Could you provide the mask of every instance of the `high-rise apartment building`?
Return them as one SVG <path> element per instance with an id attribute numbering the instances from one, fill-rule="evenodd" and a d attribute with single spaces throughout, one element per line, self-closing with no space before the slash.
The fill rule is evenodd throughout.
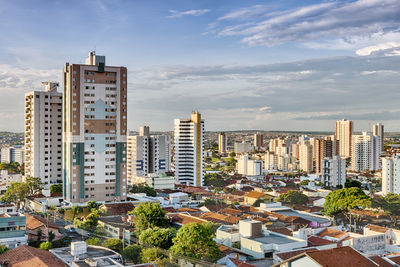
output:
<path id="1" fill-rule="evenodd" d="M 24 146 L 23 146 L 17 145 L 19 146 L 6 146 L 1 149 L 1 163 L 7 163 L 16 162 L 20 164 L 21 165 L 25 163 L 25 151 Z"/>
<path id="2" fill-rule="evenodd" d="M 335 137 L 338 143 L 338 146 L 339 150 L 337 154 L 342 157 L 351 157 L 352 142 L 353 126 L 353 122 L 346 119 L 343 119 L 339 121 L 336 121 L 335 126 Z"/>
<path id="3" fill-rule="evenodd" d="M 227 151 L 227 137 L 225 132 L 220 132 L 218 136 L 218 149 L 220 153 L 228 152 Z"/>
<path id="4" fill-rule="evenodd" d="M 146 176 L 149 174 L 154 174 L 158 175 L 167 172 L 171 170 L 170 157 L 171 157 L 170 150 L 171 150 L 170 143 L 170 137 L 166 135 L 156 135 L 150 136 L 149 126 L 142 126 L 139 131 L 139 136 L 127 136 L 127 176 L 128 184 L 134 184 L 138 177 Z"/>
<path id="5" fill-rule="evenodd" d="M 321 169 L 322 182 L 324 186 L 332 187 L 336 187 L 340 185 L 343 189 L 345 184 L 346 178 L 346 163 L 344 159 L 343 158 L 342 160 L 340 156 L 333 156 L 335 157 L 324 158 L 322 161 L 322 171 Z"/>
<path id="6" fill-rule="evenodd" d="M 304 142 L 299 145 L 299 150 L 300 160 L 299 167 L 301 170 L 306 172 L 309 173 L 313 171 L 313 156 L 312 147 L 308 140 Z"/>
<path id="7" fill-rule="evenodd" d="M 322 163 L 323 159 L 327 157 L 330 158 L 333 156 L 333 141 L 328 138 L 323 138 L 325 139 L 320 138 L 316 138 L 315 140 L 314 147 L 315 170 L 316 174 L 320 174 L 322 170 Z"/>
<path id="8" fill-rule="evenodd" d="M 52 82 L 43 82 L 45 89 L 44 91 L 34 91 L 25 94 L 25 176 L 40 177 L 45 186 L 48 187 L 53 184 L 62 182 L 62 93 L 57 91 L 58 83 Z"/>
<path id="9" fill-rule="evenodd" d="M 380 146 L 382 152 L 384 148 L 384 125 L 380 123 L 378 123 L 373 126 L 373 134 L 374 136 L 378 136 L 379 138 Z"/>
<path id="10" fill-rule="evenodd" d="M 66 63 L 64 67 L 63 112 L 63 191 L 65 200 L 74 203 L 85 203 L 90 200 L 99 201 L 126 201 L 126 147 L 127 125 L 127 69 L 124 67 L 106 66 L 105 56 L 98 56 L 94 52 L 90 52 L 85 64 L 72 64 Z"/>
<path id="11" fill-rule="evenodd" d="M 400 194 L 400 154 L 396 154 L 391 157 L 382 158 L 382 191 L 385 196 L 389 193 Z"/>
<path id="12" fill-rule="evenodd" d="M 190 119 L 175 119 L 174 124 L 174 136 L 175 142 L 174 157 L 175 179 L 178 183 L 195 186 L 203 186 L 204 168 L 204 120 L 201 118 L 201 114 L 197 112 L 192 112 Z"/>
<path id="13" fill-rule="evenodd" d="M 377 136 L 373 136 L 372 132 L 363 132 L 362 135 L 353 135 L 352 146 L 352 170 L 360 172 L 366 170 L 376 170 L 380 169 L 380 156 L 381 152 L 380 143 L 380 138 Z"/>
<path id="14" fill-rule="evenodd" d="M 254 134 L 254 147 L 257 149 L 259 149 L 263 147 L 263 135 L 259 133 L 255 133 L 257 134 Z"/>
<path id="15" fill-rule="evenodd" d="M 261 176 L 263 173 L 263 161 L 261 160 L 254 160 L 250 159 L 248 155 L 243 155 L 239 158 L 238 163 L 238 173 L 242 175 L 249 176 Z"/>

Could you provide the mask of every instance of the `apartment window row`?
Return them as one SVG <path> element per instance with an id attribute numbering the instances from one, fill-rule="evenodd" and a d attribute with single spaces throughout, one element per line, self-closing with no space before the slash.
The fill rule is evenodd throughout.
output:
<path id="1" fill-rule="evenodd" d="M 105 154 L 116 154 L 116 151 L 105 151 Z"/>
<path id="2" fill-rule="evenodd" d="M 116 137 L 105 137 L 105 140 L 116 140 Z"/>
<path id="3" fill-rule="evenodd" d="M 95 86 L 85 86 L 85 89 L 88 90 L 95 90 Z"/>
<path id="4" fill-rule="evenodd" d="M 116 72 L 106 72 L 105 75 L 108 76 L 112 77 L 116 77 Z"/>
<path id="5" fill-rule="evenodd" d="M 95 97 L 95 94 L 94 93 L 90 94 L 92 93 L 85 93 L 84 96 L 87 97 Z"/>
<path id="6" fill-rule="evenodd" d="M 114 94 L 106 94 L 105 97 L 115 97 L 118 95 Z"/>
<path id="7" fill-rule="evenodd" d="M 85 71 L 85 75 L 94 75 L 95 73 L 91 71 Z"/>
<path id="8" fill-rule="evenodd" d="M 108 91 L 116 91 L 116 88 L 114 87 L 106 87 L 105 90 Z"/>
<path id="9" fill-rule="evenodd" d="M 115 179 L 106 179 L 105 182 L 108 183 L 114 183 L 115 181 Z"/>
<path id="10" fill-rule="evenodd" d="M 116 115 L 106 115 L 105 118 L 108 119 L 116 119 Z"/>
<path id="11" fill-rule="evenodd" d="M 105 103 L 108 105 L 114 105 L 117 103 L 114 101 L 106 101 Z"/>
<path id="12" fill-rule="evenodd" d="M 95 119 L 95 115 L 85 115 L 85 119 Z"/>
<path id="13" fill-rule="evenodd" d="M 114 108 L 105 108 L 105 112 L 116 112 L 116 109 Z"/>
<path id="14" fill-rule="evenodd" d="M 114 80 L 106 80 L 106 84 L 116 84 L 116 81 Z M 94 80 L 93 81 L 94 83 Z"/>
<path id="15" fill-rule="evenodd" d="M 95 108 L 87 108 L 86 106 L 85 111 L 92 112 L 96 111 L 95 110 Z"/>
<path id="16" fill-rule="evenodd" d="M 115 190 L 115 187 L 105 187 L 106 190 Z"/>
<path id="17" fill-rule="evenodd" d="M 84 101 L 84 104 L 94 104 L 94 101 Z"/>

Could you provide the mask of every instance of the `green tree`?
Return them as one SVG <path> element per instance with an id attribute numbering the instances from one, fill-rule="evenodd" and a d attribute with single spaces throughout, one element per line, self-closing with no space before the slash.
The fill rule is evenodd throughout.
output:
<path id="1" fill-rule="evenodd" d="M 0 254 L 2 254 L 8 251 L 9 250 L 8 247 L 4 246 L 5 245 L 0 245 Z"/>
<path id="2" fill-rule="evenodd" d="M 92 245 L 96 246 L 99 245 L 100 241 L 99 238 L 93 237 L 86 239 L 86 241 L 85 241 L 87 245 Z"/>
<path id="3" fill-rule="evenodd" d="M 301 183 L 299 184 L 304 186 L 309 184 L 309 180 L 304 180 L 300 182 Z"/>
<path id="4" fill-rule="evenodd" d="M 236 155 L 236 153 L 234 152 L 230 152 L 229 155 L 229 157 L 234 158 Z"/>
<path id="5" fill-rule="evenodd" d="M 163 227 L 167 226 L 167 221 L 166 213 L 161 207 L 158 203 L 145 202 L 147 203 L 142 203 L 136 207 L 133 211 L 129 212 L 129 213 L 134 215 L 135 230 L 140 236 L 140 232 L 146 229 L 150 228 L 159 227 Z"/>
<path id="6" fill-rule="evenodd" d="M 360 182 L 356 180 L 346 179 L 345 185 L 345 189 L 346 188 L 356 187 L 361 189 L 361 182 Z"/>
<path id="7" fill-rule="evenodd" d="M 168 262 L 168 257 L 161 249 L 157 248 L 146 248 L 141 251 L 141 259 L 142 263 L 148 263 L 152 262 L 153 263 L 157 266 L 166 266 Z"/>
<path id="8" fill-rule="evenodd" d="M 107 239 L 100 245 L 102 246 L 113 250 L 119 253 L 122 251 L 123 245 L 122 241 L 120 239 L 114 238 L 109 238 L 111 239 Z"/>
<path id="9" fill-rule="evenodd" d="M 100 217 L 99 213 L 95 211 L 96 212 L 91 212 L 90 214 L 85 217 L 83 217 L 75 218 L 73 222 L 74 226 L 77 228 L 83 229 L 87 231 L 94 231 L 96 228 Z"/>
<path id="10" fill-rule="evenodd" d="M 42 235 L 42 229 L 40 228 L 38 228 L 36 232 L 37 232 L 37 241 L 41 241 Z"/>
<path id="11" fill-rule="evenodd" d="M 55 237 L 55 234 L 51 229 L 48 234 L 48 241 L 51 242 L 53 241 Z"/>
<path id="12" fill-rule="evenodd" d="M 143 231 L 141 233 L 139 237 L 139 243 L 144 246 L 148 245 L 153 246 L 159 247 L 165 249 L 169 249 L 173 244 L 172 240 L 176 236 L 177 232 L 175 228 L 160 228 L 156 227 L 154 228 L 150 228 Z"/>
<path id="13" fill-rule="evenodd" d="M 130 245 L 123 249 L 121 253 L 125 260 L 132 262 L 136 264 L 140 263 L 140 261 L 141 247 L 135 244 L 134 245 Z"/>
<path id="14" fill-rule="evenodd" d="M 260 207 L 260 204 L 263 203 L 263 200 L 260 198 L 256 200 L 253 204 L 254 207 Z"/>
<path id="15" fill-rule="evenodd" d="M 226 183 L 225 181 L 220 174 L 214 173 L 204 174 L 204 185 L 207 186 L 220 187 L 224 187 Z"/>
<path id="16" fill-rule="evenodd" d="M 278 196 L 277 201 L 280 202 L 287 204 L 304 204 L 308 203 L 308 197 L 300 192 L 295 190 L 289 190 L 287 193 L 281 194 Z"/>
<path id="17" fill-rule="evenodd" d="M 385 196 L 381 196 L 378 198 L 372 200 L 372 207 L 374 208 L 378 208 L 382 210 L 390 217 L 392 224 L 393 227 L 397 229 L 398 220 L 400 216 L 400 195 L 398 194 L 397 194 L 390 193 Z"/>
<path id="18" fill-rule="evenodd" d="M 53 194 L 59 194 L 63 192 L 63 189 L 62 184 L 52 184 L 50 187 L 50 193 Z"/>
<path id="19" fill-rule="evenodd" d="M 25 180 L 25 182 L 28 188 L 29 195 L 32 195 L 41 193 L 43 188 L 43 184 L 40 177 L 27 177 Z"/>
<path id="20" fill-rule="evenodd" d="M 196 223 L 189 223 L 180 228 L 177 235 L 173 240 L 174 245 L 169 249 L 173 254 L 182 255 L 198 259 L 202 259 L 210 261 L 214 261 L 217 260 L 221 253 L 214 240 L 213 241 L 214 235 L 212 225 L 206 223 L 202 224 Z"/>
<path id="21" fill-rule="evenodd" d="M 1 199 L 4 202 L 17 204 L 17 208 L 20 208 L 21 204 L 29 194 L 29 189 L 26 183 L 14 182 L 15 183 L 11 183 L 9 187 L 3 195 Z"/>
<path id="22" fill-rule="evenodd" d="M 47 250 L 52 249 L 52 243 L 48 241 L 44 242 L 43 241 L 40 245 L 40 249 L 43 250 Z"/>
<path id="23" fill-rule="evenodd" d="M 150 187 L 146 185 L 133 185 L 130 191 L 132 193 L 144 193 L 148 196 L 155 197 L 157 196 L 157 193 L 154 188 Z"/>
<path id="24" fill-rule="evenodd" d="M 351 225 L 351 216 L 350 209 L 360 209 L 365 208 L 371 205 L 371 201 L 370 197 L 365 194 L 360 188 L 356 187 L 352 187 L 350 188 L 339 189 L 329 193 L 325 199 L 324 208 L 323 214 L 333 217 L 334 221 L 338 214 L 342 213 L 349 217 L 350 227 Z"/>
<path id="25" fill-rule="evenodd" d="M 92 211 L 97 211 L 102 204 L 92 200 L 90 201 L 88 201 L 87 206 L 87 208 L 90 210 L 88 211 L 94 212 Z"/>
<path id="26" fill-rule="evenodd" d="M 75 217 L 80 213 L 83 212 L 83 208 L 80 206 L 72 206 L 71 210 L 73 214 L 72 222 L 73 220 L 74 222 Z"/>

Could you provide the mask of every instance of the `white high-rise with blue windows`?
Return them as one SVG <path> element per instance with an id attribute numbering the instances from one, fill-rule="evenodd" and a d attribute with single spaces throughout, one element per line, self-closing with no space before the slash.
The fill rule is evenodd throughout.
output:
<path id="1" fill-rule="evenodd" d="M 157 175 L 171 171 L 171 153 L 170 136 L 164 135 L 149 135 L 149 126 L 144 126 L 140 128 L 139 135 L 133 136 L 128 136 L 127 141 L 127 176 L 128 184 L 132 185 L 137 183 L 137 181 L 143 181 L 142 177 L 146 176 L 149 174 L 157 174 Z"/>

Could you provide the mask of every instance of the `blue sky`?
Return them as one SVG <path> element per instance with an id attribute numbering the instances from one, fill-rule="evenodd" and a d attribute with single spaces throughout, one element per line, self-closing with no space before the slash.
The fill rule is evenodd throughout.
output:
<path id="1" fill-rule="evenodd" d="M 344 117 L 355 120 L 356 130 L 367 130 L 369 123 L 383 122 L 388 130 L 400 131 L 398 102 L 400 78 L 400 1 L 390 0 L 329 1 L 253 1 L 215 0 L 105 1 L 8 1 L 0 0 L 0 89 L 3 93 L 0 103 L 0 129 L 23 131 L 23 93 L 41 88 L 41 80 L 61 80 L 61 72 L 64 62 L 83 63 L 88 51 L 96 49 L 97 54 L 106 55 L 108 64 L 127 66 L 129 70 L 128 127 L 134 130 L 145 123 L 155 130 L 171 130 L 175 117 L 187 117 L 194 108 L 204 114 L 207 130 L 263 129 L 268 130 L 333 130 L 334 120 Z"/>

